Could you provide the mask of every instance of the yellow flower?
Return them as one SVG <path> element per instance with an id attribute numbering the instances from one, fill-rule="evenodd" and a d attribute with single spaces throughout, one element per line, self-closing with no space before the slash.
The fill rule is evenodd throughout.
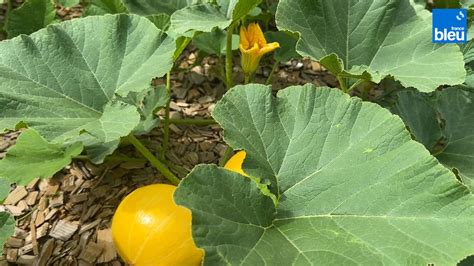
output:
<path id="1" fill-rule="evenodd" d="M 241 26 L 240 33 L 240 50 L 242 54 L 241 59 L 241 63 L 243 71 L 247 75 L 251 74 L 255 72 L 262 57 L 266 54 L 271 52 L 280 47 L 278 42 L 270 43 L 268 44 L 260 27 L 257 23 L 250 23 L 247 28 Z"/>

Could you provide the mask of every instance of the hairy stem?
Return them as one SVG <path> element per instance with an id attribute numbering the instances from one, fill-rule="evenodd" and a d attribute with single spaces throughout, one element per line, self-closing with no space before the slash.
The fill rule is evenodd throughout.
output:
<path id="1" fill-rule="evenodd" d="M 252 74 L 249 74 L 245 73 L 244 76 L 244 83 L 245 85 L 250 83 L 251 75 Z"/>
<path id="2" fill-rule="evenodd" d="M 110 155 L 105 158 L 106 161 L 114 161 L 133 162 L 146 162 L 147 160 L 140 158 L 135 158 L 122 155 Z M 87 161 L 91 159 L 86 155 L 81 155 L 74 157 L 74 159 L 78 160 Z"/>
<path id="3" fill-rule="evenodd" d="M 170 116 L 170 112 L 171 92 L 171 75 L 169 71 L 166 76 L 166 86 L 167 92 L 169 96 L 165 111 L 165 116 L 163 128 L 163 134 L 164 132 L 163 141 L 163 150 L 160 155 L 161 159 L 161 160 L 165 161 L 166 159 L 166 154 L 168 150 L 169 144 L 169 132 Z"/>
<path id="4" fill-rule="evenodd" d="M 131 135 L 129 135 L 128 137 L 127 135 L 127 140 L 147 159 L 151 164 L 154 167 L 168 179 L 172 184 L 177 185 L 180 183 L 180 180 L 168 169 L 166 165 L 161 162 L 152 154 L 150 150 L 143 145 L 135 136 Z"/>
<path id="5" fill-rule="evenodd" d="M 235 26 L 234 22 L 228 27 L 227 31 L 226 48 L 226 83 L 227 89 L 229 89 L 233 87 L 233 83 L 232 66 L 233 66 L 232 61 L 232 37 Z"/>
<path id="6" fill-rule="evenodd" d="M 273 66 L 271 71 L 265 83 L 265 85 L 270 85 L 272 81 L 273 77 L 274 74 L 278 66 L 279 62 L 280 61 L 276 61 Z"/>
<path id="7" fill-rule="evenodd" d="M 346 84 L 346 79 L 338 75 L 337 78 L 338 81 L 340 85 L 341 90 L 345 93 L 348 93 L 347 82 Z"/>
<path id="8" fill-rule="evenodd" d="M 205 126 L 217 124 L 217 122 L 213 119 L 170 119 L 169 122 L 170 124 L 181 125 L 188 125 Z"/>
<path id="9" fill-rule="evenodd" d="M 2 30 L 8 35 L 7 33 L 8 27 L 9 17 L 11 13 L 11 11 L 13 7 L 13 0 L 7 0 L 7 7 L 5 17 L 3 28 Z"/>
<path id="10" fill-rule="evenodd" d="M 348 90 L 348 92 L 350 92 L 364 82 L 366 80 L 360 79 L 356 81 Z"/>

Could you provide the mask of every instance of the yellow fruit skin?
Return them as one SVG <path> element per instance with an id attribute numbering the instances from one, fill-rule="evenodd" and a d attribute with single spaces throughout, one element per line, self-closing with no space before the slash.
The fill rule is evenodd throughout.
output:
<path id="1" fill-rule="evenodd" d="M 162 184 L 157 184 L 140 188 L 134 191 L 125 198 L 120 204 L 114 216 L 112 223 L 112 233 L 115 246 L 119 254 L 126 263 L 138 266 L 189 266 L 200 265 L 203 255 L 203 251 L 195 246 L 192 238 L 191 227 L 191 212 L 186 208 L 176 205 L 173 199 L 173 194 L 176 188 L 174 186 Z"/>
<path id="2" fill-rule="evenodd" d="M 238 152 L 228 160 L 224 167 L 224 168 L 238 173 L 244 176 L 248 176 L 243 170 L 242 168 L 243 162 L 246 156 L 246 152 L 244 151 L 240 151 Z"/>

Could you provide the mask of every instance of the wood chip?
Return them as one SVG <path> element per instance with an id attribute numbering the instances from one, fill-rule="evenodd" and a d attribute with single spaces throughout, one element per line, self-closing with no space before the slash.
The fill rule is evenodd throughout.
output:
<path id="1" fill-rule="evenodd" d="M 79 234 L 81 235 L 85 232 L 98 226 L 102 220 L 103 219 L 96 219 L 96 220 L 92 222 L 81 226 L 80 231 L 79 229 Z"/>
<path id="2" fill-rule="evenodd" d="M 39 239 L 47 235 L 49 230 L 49 225 L 48 223 L 44 223 L 44 224 L 36 229 L 36 239 Z M 31 233 L 27 235 L 25 239 L 25 243 L 32 243 L 32 235 Z"/>
<path id="3" fill-rule="evenodd" d="M 45 211 L 38 211 L 38 213 L 35 220 L 35 226 L 38 227 L 42 225 L 45 221 Z"/>
<path id="4" fill-rule="evenodd" d="M 34 265 L 37 259 L 37 257 L 33 255 L 21 255 L 17 260 L 17 264 L 24 265 Z"/>
<path id="5" fill-rule="evenodd" d="M 41 179 L 37 177 L 30 181 L 26 187 L 26 189 L 30 191 L 30 190 L 34 190 L 37 186 L 40 180 Z"/>
<path id="6" fill-rule="evenodd" d="M 21 201 L 17 203 L 17 208 L 18 206 L 21 210 L 21 212 L 24 212 L 30 209 L 27 203 L 26 204 L 26 200 L 21 200 Z"/>
<path id="7" fill-rule="evenodd" d="M 78 223 L 65 221 L 66 220 L 60 220 L 49 234 L 51 237 L 64 241 L 66 241 L 71 238 L 72 235 L 77 231 L 79 227 Z"/>
<path id="8" fill-rule="evenodd" d="M 113 243 L 112 237 L 112 233 L 111 229 L 103 229 L 105 230 L 101 230 L 97 231 L 97 243 L 102 249 L 103 250 L 101 254 L 97 260 L 97 263 L 104 263 L 109 262 L 116 258 L 117 254 Z"/>
<path id="9" fill-rule="evenodd" d="M 70 196 L 70 197 L 69 201 L 74 204 L 80 203 L 86 201 L 89 195 L 88 193 L 82 193 L 78 194 Z"/>
<path id="10" fill-rule="evenodd" d="M 121 164 L 120 163 L 120 167 L 127 170 L 140 169 L 146 168 L 145 167 L 148 161 L 127 161 L 129 162 L 125 162 Z"/>
<path id="11" fill-rule="evenodd" d="M 74 175 L 70 174 L 66 176 L 65 176 L 62 183 L 61 190 L 65 192 L 71 192 L 76 188 L 75 183 L 76 178 Z"/>
<path id="12" fill-rule="evenodd" d="M 14 237 L 11 237 L 6 241 L 5 245 L 10 248 L 19 248 L 23 246 L 24 244 L 24 239 L 22 239 Z"/>
<path id="13" fill-rule="evenodd" d="M 16 217 L 21 215 L 23 210 L 22 208 L 16 206 L 10 205 L 8 205 L 4 207 L 12 214 L 12 215 Z"/>
<path id="14" fill-rule="evenodd" d="M 63 193 L 60 193 L 59 195 L 50 199 L 49 206 L 51 208 L 56 208 L 62 206 L 64 203 L 64 197 Z"/>
<path id="15" fill-rule="evenodd" d="M 48 202 L 49 201 L 47 197 L 45 196 L 44 196 L 41 198 L 40 199 L 38 206 L 38 210 L 44 211 L 47 208 Z"/>
<path id="16" fill-rule="evenodd" d="M 32 217 L 30 223 L 30 231 L 32 242 L 33 247 L 33 251 L 34 255 L 39 255 L 39 249 L 37 239 L 35 222 L 38 211 L 39 210 L 37 210 L 33 212 Z"/>
<path id="17" fill-rule="evenodd" d="M 102 252 L 102 247 L 97 244 L 93 242 L 89 242 L 85 248 L 81 253 L 79 257 L 79 259 L 83 260 L 88 263 L 94 263 L 101 254 Z"/>
<path id="18" fill-rule="evenodd" d="M 24 246 L 18 250 L 18 253 L 20 256 L 31 252 L 33 250 L 33 246 L 30 242 L 30 244 L 28 244 Z"/>
<path id="19" fill-rule="evenodd" d="M 56 209 L 51 209 L 48 213 L 44 219 L 45 221 L 49 221 L 50 220 L 58 213 L 58 209 L 54 208 Z"/>
<path id="20" fill-rule="evenodd" d="M 32 191 L 34 192 L 30 192 L 26 198 L 26 203 L 30 206 L 32 206 L 36 204 L 39 193 L 38 191 Z"/>
<path id="21" fill-rule="evenodd" d="M 5 200 L 4 203 L 6 205 L 16 205 L 17 203 L 28 195 L 28 193 L 24 186 L 17 186 L 8 196 Z"/>
<path id="22" fill-rule="evenodd" d="M 16 262 L 18 257 L 18 249 L 7 249 L 6 258 L 8 262 Z"/>
<path id="23" fill-rule="evenodd" d="M 58 191 L 59 187 L 59 184 L 49 183 L 45 191 L 45 195 L 51 196 L 55 195 Z"/>
<path id="24" fill-rule="evenodd" d="M 55 243 L 54 239 L 48 239 L 43 246 L 40 254 L 39 259 L 36 265 L 34 266 L 46 266 L 48 261 L 52 254 L 55 247 Z"/>
<path id="25" fill-rule="evenodd" d="M 27 237 L 28 233 L 29 232 L 20 228 L 16 227 L 14 233 L 14 237 L 21 238 L 21 239 L 25 239 Z"/>

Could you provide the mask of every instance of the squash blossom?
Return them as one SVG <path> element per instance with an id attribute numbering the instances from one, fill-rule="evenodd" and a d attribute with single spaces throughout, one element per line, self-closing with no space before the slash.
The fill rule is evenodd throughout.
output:
<path id="1" fill-rule="evenodd" d="M 240 40 L 241 62 L 242 68 L 245 74 L 248 75 L 253 74 L 256 70 L 261 59 L 264 55 L 271 52 L 280 47 L 279 42 L 269 43 L 268 44 L 260 27 L 257 23 L 252 23 L 245 27 L 241 27 L 240 32 Z"/>

